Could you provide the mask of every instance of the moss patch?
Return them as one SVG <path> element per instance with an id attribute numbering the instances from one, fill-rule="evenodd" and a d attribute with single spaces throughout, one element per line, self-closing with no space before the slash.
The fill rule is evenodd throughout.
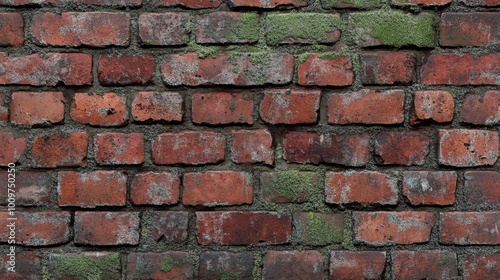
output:
<path id="1" fill-rule="evenodd" d="M 313 174 L 307 172 L 300 174 L 299 170 L 290 170 L 288 171 L 280 171 L 272 178 L 271 183 L 267 186 L 270 192 L 276 197 L 281 197 L 286 199 L 292 202 L 299 202 L 304 200 L 308 201 L 311 196 L 317 192 L 315 183 L 313 181 Z"/>
<path id="2" fill-rule="evenodd" d="M 183 266 L 187 264 L 188 262 L 185 260 L 179 259 L 175 259 L 168 256 L 165 256 L 162 262 L 163 263 L 160 263 L 158 267 L 160 271 L 166 272 L 170 272 L 174 267 Z"/>
<path id="3" fill-rule="evenodd" d="M 365 9 L 369 9 L 374 8 L 381 7 L 383 1 L 379 0 L 321 0 L 322 4 L 322 6 L 326 9 L 330 9 L 334 8 L 338 5 L 346 4 L 351 5 L 356 8 Z"/>
<path id="4" fill-rule="evenodd" d="M 233 32 L 236 36 L 236 37 L 240 39 L 257 40 L 259 39 L 259 19 L 255 13 L 243 13 L 239 19 Z"/>
<path id="5" fill-rule="evenodd" d="M 223 272 L 219 274 L 217 279 L 220 280 L 236 280 L 241 279 L 241 273 L 236 272 L 232 272 L 228 271 L 227 272 Z"/>
<path id="6" fill-rule="evenodd" d="M 219 47 L 213 46 L 206 47 L 206 46 L 199 45 L 193 42 L 190 42 L 188 46 L 188 51 L 195 52 L 196 52 L 197 56 L 202 59 L 207 57 L 210 56 L 215 57 L 221 51 Z"/>
<path id="7" fill-rule="evenodd" d="M 446 264 L 448 260 L 448 256 L 446 254 L 442 254 L 440 255 L 439 266 L 443 266 L 446 265 Z"/>
<path id="8" fill-rule="evenodd" d="M 323 245 L 337 243 L 341 243 L 343 239 L 343 230 L 342 228 L 323 221 L 319 215 L 311 212 L 309 212 L 307 216 L 307 228 L 306 230 L 308 238 L 307 243 L 311 245 Z"/>
<path id="9" fill-rule="evenodd" d="M 121 262 L 120 253 L 112 253 L 101 257 L 95 257 L 86 255 L 70 256 L 56 256 L 55 265 L 58 277 L 65 276 L 72 276 L 79 280 L 89 280 L 112 279 L 120 279 Z"/>
<path id="10" fill-rule="evenodd" d="M 328 59 L 330 60 L 335 59 L 341 56 L 341 54 L 337 53 L 327 52 L 329 53 L 323 53 L 318 55 L 318 58 L 323 59 Z"/>

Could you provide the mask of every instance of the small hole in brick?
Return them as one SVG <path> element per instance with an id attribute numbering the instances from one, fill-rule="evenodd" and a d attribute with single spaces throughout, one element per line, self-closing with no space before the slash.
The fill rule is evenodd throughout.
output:
<path id="1" fill-rule="evenodd" d="M 110 115 L 116 113 L 116 110 L 113 108 L 111 108 L 107 110 L 107 115 Z"/>

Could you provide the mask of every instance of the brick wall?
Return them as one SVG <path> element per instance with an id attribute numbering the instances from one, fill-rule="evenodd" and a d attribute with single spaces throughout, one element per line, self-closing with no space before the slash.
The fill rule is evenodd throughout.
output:
<path id="1" fill-rule="evenodd" d="M 8 272 L 10 228 L 0 226 L 0 279 L 440 279 L 500 279 L 500 175 L 499 171 L 500 83 L 500 0 L 489 0 L 117 0 L 0 0 L 0 197 L 2 225 L 7 224 L 9 163 L 15 163 L 16 273 Z"/>

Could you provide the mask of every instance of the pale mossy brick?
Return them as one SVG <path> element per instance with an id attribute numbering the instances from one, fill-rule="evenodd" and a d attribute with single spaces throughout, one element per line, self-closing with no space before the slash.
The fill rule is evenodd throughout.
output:
<path id="1" fill-rule="evenodd" d="M 371 9 L 381 7 L 383 2 L 382 0 L 321 0 L 322 7 L 326 9 L 345 8 Z"/>
<path id="2" fill-rule="evenodd" d="M 53 266 L 53 274 L 51 279 L 66 279 L 66 277 L 72 277 L 72 279 L 83 280 L 115 279 L 121 279 L 121 257 L 119 253 L 88 253 L 86 254 L 76 254 L 54 255 L 52 257 L 51 263 Z"/>

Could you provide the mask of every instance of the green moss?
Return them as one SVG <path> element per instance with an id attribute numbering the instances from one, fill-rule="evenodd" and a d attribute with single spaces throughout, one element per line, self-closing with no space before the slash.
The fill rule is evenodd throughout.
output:
<path id="1" fill-rule="evenodd" d="M 223 272 L 218 275 L 218 280 L 236 280 L 241 279 L 241 273 L 237 272 L 233 272 L 227 271 L 225 272 Z"/>
<path id="2" fill-rule="evenodd" d="M 353 226 L 352 216 L 352 212 L 347 212 L 344 216 L 344 227 L 343 234 L 342 247 L 345 249 L 354 249 L 354 246 L 352 242 L 353 238 L 353 234 L 352 230 Z"/>
<path id="3" fill-rule="evenodd" d="M 196 52 L 199 58 L 203 59 L 209 56 L 215 57 L 221 51 L 219 47 L 215 46 L 210 46 L 208 47 L 196 44 L 194 42 L 190 42 L 188 45 L 188 50 L 192 52 Z"/>
<path id="4" fill-rule="evenodd" d="M 50 279 L 49 272 L 48 268 L 44 265 L 42 268 L 42 280 L 48 280 Z"/>
<path id="5" fill-rule="evenodd" d="M 300 55 L 299 55 L 298 59 L 298 63 L 301 64 L 305 62 L 306 62 L 310 55 L 310 53 L 305 53 Z"/>
<path id="6" fill-rule="evenodd" d="M 311 245 L 323 245 L 337 243 L 341 243 L 343 239 L 343 230 L 342 228 L 323 221 L 319 215 L 311 212 L 309 212 L 307 216 L 307 228 L 306 228 L 308 240 L 306 242 Z"/>
<path id="7" fill-rule="evenodd" d="M 152 40 L 151 39 L 147 39 L 143 42 L 146 44 L 152 44 Z"/>
<path id="8" fill-rule="evenodd" d="M 359 54 L 356 53 L 351 56 L 352 66 L 353 71 L 355 74 L 356 75 L 360 75 L 361 68 L 360 57 L 359 59 Z"/>
<path id="9" fill-rule="evenodd" d="M 263 263 L 262 256 L 259 254 L 258 253 L 255 257 L 254 262 L 254 266 L 252 272 L 252 274 L 253 280 L 260 280 L 262 279 L 262 275 L 261 268 Z"/>
<path id="10" fill-rule="evenodd" d="M 336 5 L 343 4 L 350 4 L 355 7 L 357 8 L 364 9 L 369 9 L 374 8 L 381 7 L 383 1 L 379 0 L 322 0 L 322 6 L 326 9 L 327 9 L 335 8 Z"/>
<path id="11" fill-rule="evenodd" d="M 269 64 L 271 60 L 271 56 L 269 52 L 255 52 L 249 54 L 249 60 L 252 64 L 267 65 Z"/>
<path id="12" fill-rule="evenodd" d="M 355 13 L 351 14 L 352 23 L 358 38 L 362 40 L 366 35 L 370 35 L 381 42 L 384 45 L 399 47 L 411 45 L 419 47 L 434 47 L 433 15 L 429 14 L 423 14 L 416 16 L 399 11 L 387 9 L 384 9 L 366 13 Z"/>
<path id="13" fill-rule="evenodd" d="M 316 187 L 313 181 L 312 173 L 306 173 L 300 174 L 300 171 L 296 170 L 291 170 L 287 171 L 282 171 L 278 172 L 276 176 L 272 178 L 270 185 L 268 186 L 271 193 L 276 197 L 280 197 L 284 198 L 293 202 L 298 202 L 304 199 L 309 200 L 314 193 L 317 192 Z"/>
<path id="14" fill-rule="evenodd" d="M 326 52 L 328 53 L 323 53 L 318 55 L 318 58 L 323 59 L 335 59 L 341 56 L 342 54 L 330 52 Z"/>
<path id="15" fill-rule="evenodd" d="M 79 280 L 96 280 L 112 278 L 115 279 L 120 279 L 121 259 L 119 253 L 112 253 L 101 257 L 94 257 L 86 255 L 80 255 L 72 257 L 64 256 L 58 256 L 55 261 L 55 265 L 58 277 L 65 276 L 72 276 Z"/>
<path id="16" fill-rule="evenodd" d="M 239 19 L 234 30 L 236 37 L 240 39 L 257 40 L 259 39 L 259 19 L 255 13 L 243 13 Z"/>
<path id="17" fill-rule="evenodd" d="M 345 29 L 345 24 L 341 18 L 330 14 L 306 13 L 272 13 L 267 16 L 266 23 L 266 39 L 269 44 L 275 45 L 288 38 L 298 39 L 296 38 L 304 39 L 313 43 L 327 39 L 328 34 L 338 29 Z"/>
<path id="18" fill-rule="evenodd" d="M 439 266 L 443 266 L 446 265 L 446 264 L 448 260 L 448 256 L 445 254 L 440 254 Z"/>
<path id="19" fill-rule="evenodd" d="M 166 256 L 161 264 L 158 266 L 161 271 L 166 272 L 170 272 L 173 268 L 173 261 L 170 257 Z"/>

